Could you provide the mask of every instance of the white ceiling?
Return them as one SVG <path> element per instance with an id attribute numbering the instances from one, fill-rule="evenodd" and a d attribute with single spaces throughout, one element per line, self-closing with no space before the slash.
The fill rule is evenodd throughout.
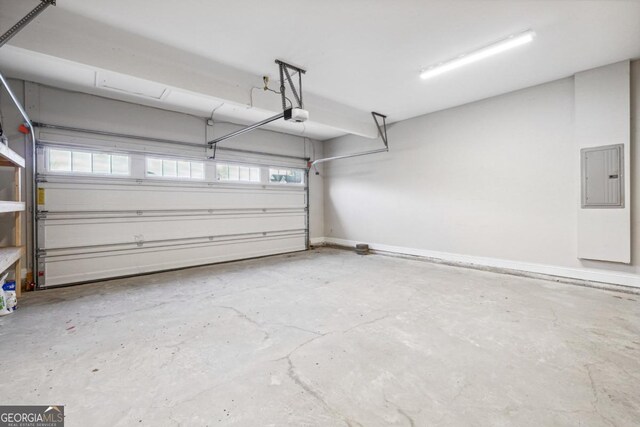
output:
<path id="1" fill-rule="evenodd" d="M 262 1 L 236 0 L 232 1 L 192 0 L 171 1 L 91 0 L 60 0 L 43 14 L 9 43 L 19 49 L 1 48 L 0 67 L 46 83 L 74 86 L 71 68 L 80 66 L 103 72 L 107 70 L 167 85 L 175 97 L 169 94 L 161 107 L 184 110 L 200 96 L 202 105 L 188 112 L 203 113 L 226 103 L 223 109 L 233 105 L 238 119 L 249 121 L 278 110 L 278 99 L 272 99 L 259 90 L 253 92 L 255 109 L 248 109 L 250 87 L 260 85 L 260 75 L 276 76 L 275 57 L 306 68 L 304 87 L 312 120 L 304 130 L 309 135 L 324 139 L 347 133 L 376 136 L 368 111 L 383 112 L 393 122 L 565 77 L 577 72 L 618 61 L 640 57 L 640 1 L 555 1 L 471 0 L 467 1 L 385 0 Z M 534 43 L 426 81 L 419 79 L 419 69 L 469 51 L 528 28 L 538 33 Z M 1 0 L 0 26 L 6 29 L 38 2 L 23 0 Z M 46 75 L 57 57 L 67 60 L 56 65 L 70 70 L 55 78 Z M 89 91 L 117 98 L 128 97 L 94 87 Z M 302 132 L 301 125 L 292 125 L 284 131 Z M 27 72 L 28 66 L 50 64 L 44 71 L 38 67 Z M 78 77 L 77 86 L 88 85 Z"/>

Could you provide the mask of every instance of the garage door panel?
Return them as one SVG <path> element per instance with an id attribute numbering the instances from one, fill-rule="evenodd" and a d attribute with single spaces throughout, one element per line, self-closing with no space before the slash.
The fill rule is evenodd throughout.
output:
<path id="1" fill-rule="evenodd" d="M 146 155 L 134 152 L 128 153 L 129 175 L 76 173 L 74 168 L 94 171 L 88 162 L 88 153 L 95 149 L 104 154 L 91 155 L 92 162 L 115 158 L 105 154 L 105 147 L 60 150 L 45 146 L 38 153 L 38 287 L 49 287 L 206 264 L 304 250 L 308 243 L 308 225 L 307 186 L 299 183 L 301 167 L 286 172 L 286 167 L 274 165 L 297 181 L 271 183 L 269 163 L 242 166 L 244 171 L 259 169 L 259 182 L 240 182 L 240 165 L 235 170 L 237 177 L 232 180 L 231 165 L 226 170 L 230 175 L 218 182 L 217 161 L 197 160 L 198 164 L 204 164 L 204 174 L 196 179 L 177 178 L 177 174 L 148 177 Z M 168 165 L 184 164 L 195 165 L 186 160 L 172 158 Z M 125 154 L 118 150 L 119 160 Z M 162 162 L 162 175 L 166 165 Z"/>
<path id="2" fill-rule="evenodd" d="M 214 236 L 223 236 L 265 232 L 304 230 L 306 226 L 306 213 L 302 212 L 287 214 L 267 214 L 236 216 L 175 216 L 144 218 L 92 219 L 71 219 L 43 220 L 44 239 L 47 243 L 47 249 L 64 248 L 140 242 L 148 242 Z"/>
<path id="3" fill-rule="evenodd" d="M 67 184 L 56 184 L 44 183 L 40 186 L 45 190 L 45 203 L 40 209 L 57 212 L 99 211 L 138 210 L 165 210 L 172 207 L 183 209 L 286 208 L 305 207 L 305 190 L 293 191 L 253 190 L 224 190 L 212 188 L 195 189 L 191 188 L 177 188 L 155 187 L 133 188 L 125 186 L 114 188 L 86 188 L 82 186 L 74 187 Z"/>
<path id="4" fill-rule="evenodd" d="M 305 235 L 305 234 L 271 239 L 255 239 L 246 241 L 203 244 L 148 249 L 142 248 L 116 252 L 106 252 L 83 257 L 79 256 L 44 257 L 44 269 L 46 280 L 46 286 L 52 286 L 146 273 L 184 267 L 201 265 L 304 250 L 306 249 Z"/>

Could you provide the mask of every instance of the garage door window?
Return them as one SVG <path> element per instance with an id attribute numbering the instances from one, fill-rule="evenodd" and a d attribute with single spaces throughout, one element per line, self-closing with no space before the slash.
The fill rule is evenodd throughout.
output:
<path id="1" fill-rule="evenodd" d="M 71 150 L 57 149 L 50 148 L 48 151 L 48 172 L 65 173 L 116 175 L 130 175 L 130 165 L 129 156 L 125 155 Z"/>
<path id="2" fill-rule="evenodd" d="M 222 181 L 249 182 L 253 182 L 260 183 L 260 168 L 258 167 L 245 166 L 226 164 L 217 164 L 216 167 L 217 180 Z"/>
<path id="3" fill-rule="evenodd" d="M 170 178 L 179 179 L 202 180 L 205 178 L 204 167 L 204 163 L 182 160 L 172 159 L 146 158 L 146 176 L 151 177 Z"/>
<path id="4" fill-rule="evenodd" d="M 293 169 L 269 168 L 269 181 L 272 183 L 295 184 L 304 184 L 304 174 L 303 170 L 297 169 Z"/>

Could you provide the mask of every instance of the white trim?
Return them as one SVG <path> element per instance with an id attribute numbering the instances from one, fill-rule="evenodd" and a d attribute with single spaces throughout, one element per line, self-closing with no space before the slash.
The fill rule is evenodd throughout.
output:
<path id="1" fill-rule="evenodd" d="M 310 245 L 315 246 L 321 246 L 325 244 L 326 238 L 324 237 L 317 237 L 313 238 L 310 238 Z"/>
<path id="2" fill-rule="evenodd" d="M 574 268 L 491 258 L 472 256 L 412 248 L 373 243 L 368 243 L 372 250 L 422 257 L 470 266 L 487 267 L 533 273 L 548 276 L 626 286 L 640 288 L 640 275 L 636 274 L 587 268 Z M 319 244 L 325 243 L 343 246 L 354 247 L 356 243 L 364 242 L 328 237 L 311 239 Z"/>

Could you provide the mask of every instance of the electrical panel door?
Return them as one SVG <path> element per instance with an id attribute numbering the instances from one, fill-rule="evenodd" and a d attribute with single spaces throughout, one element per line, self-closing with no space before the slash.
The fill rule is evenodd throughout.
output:
<path id="1" fill-rule="evenodd" d="M 582 184 L 582 208 L 624 208 L 624 200 L 623 153 L 623 144 L 586 148 L 581 150 Z"/>

